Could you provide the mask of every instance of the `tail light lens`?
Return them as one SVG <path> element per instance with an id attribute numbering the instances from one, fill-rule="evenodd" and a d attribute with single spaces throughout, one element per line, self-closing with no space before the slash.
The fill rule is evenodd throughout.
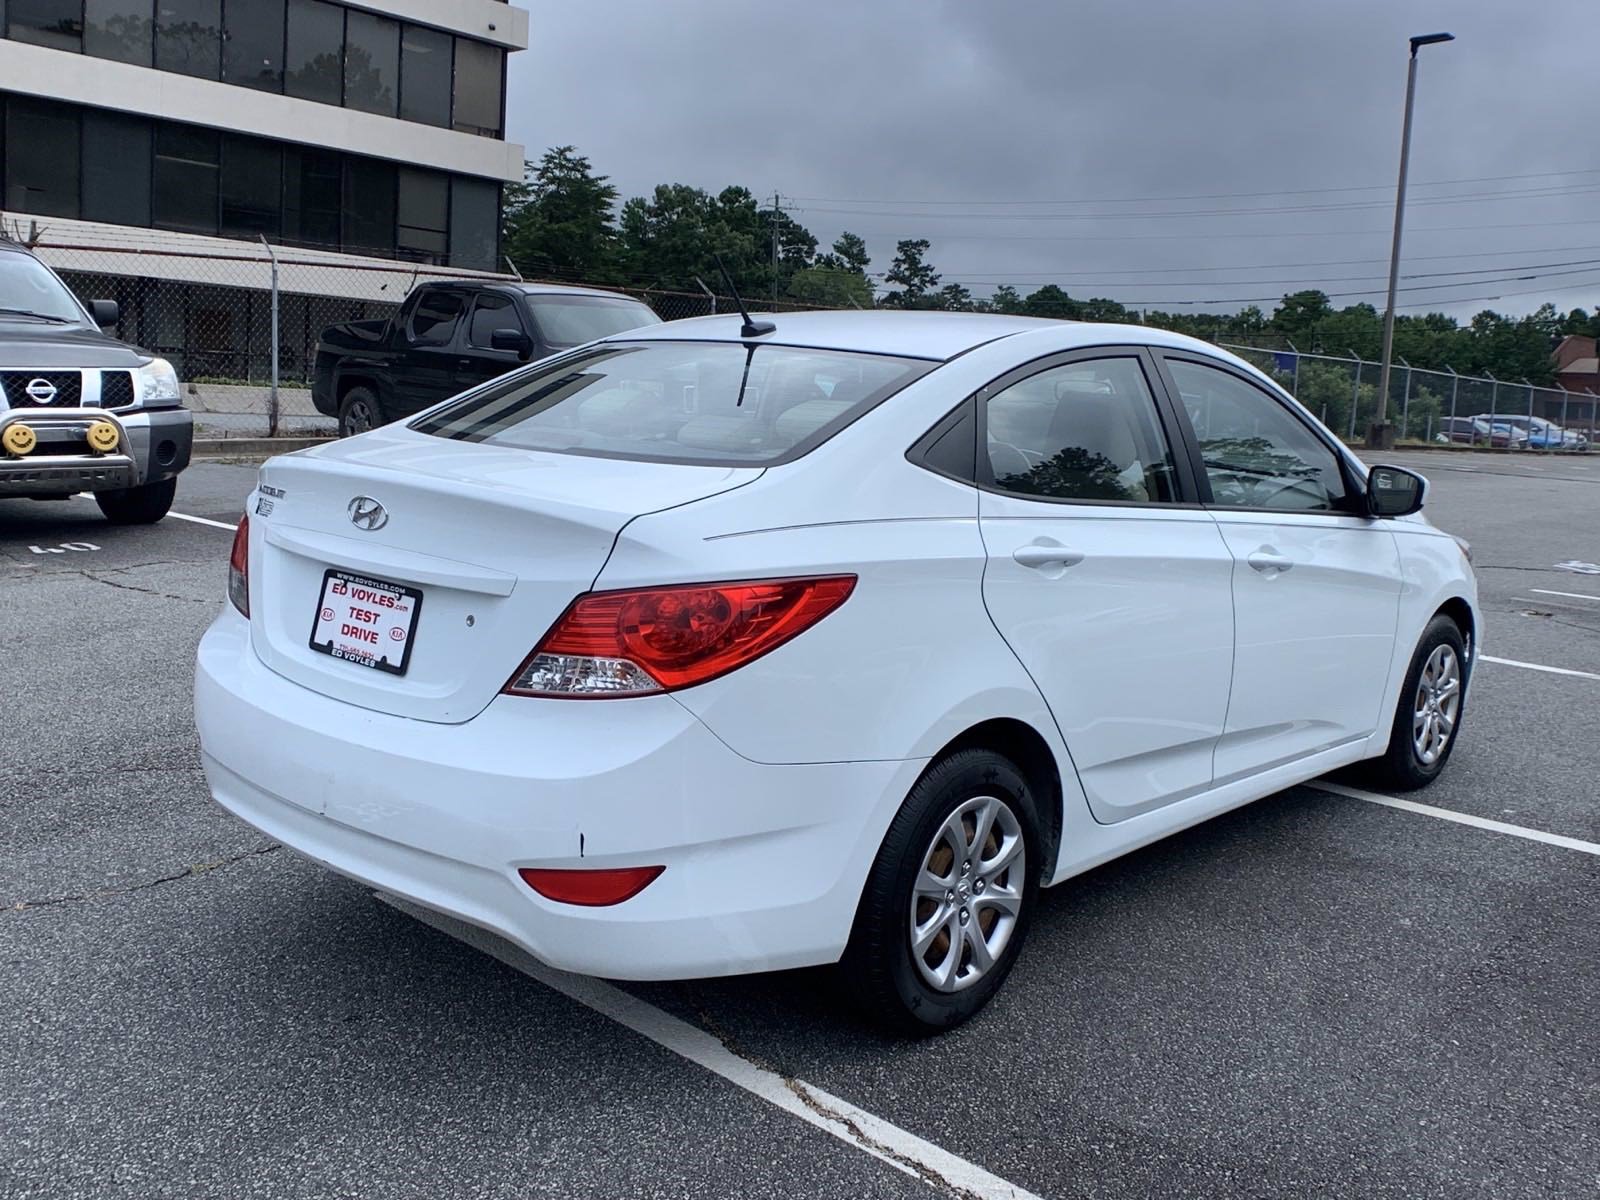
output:
<path id="1" fill-rule="evenodd" d="M 249 527 L 248 516 L 242 516 L 234 538 L 230 555 L 228 586 L 229 598 L 238 611 L 247 618 L 250 614 L 248 576 L 248 547 Z"/>
<path id="2" fill-rule="evenodd" d="M 608 906 L 622 903 L 639 893 L 664 872 L 664 865 L 589 870 L 521 868 L 519 875 L 526 884 L 545 898 L 562 903 L 593 907 Z"/>
<path id="3" fill-rule="evenodd" d="M 545 636 L 504 689 L 507 693 L 547 697 L 592 698 L 637 696 L 694 686 L 736 669 L 782 645 L 822 619 L 846 600 L 855 586 L 855 575 L 812 578 L 762 580 L 595 593 L 579 597 Z"/>

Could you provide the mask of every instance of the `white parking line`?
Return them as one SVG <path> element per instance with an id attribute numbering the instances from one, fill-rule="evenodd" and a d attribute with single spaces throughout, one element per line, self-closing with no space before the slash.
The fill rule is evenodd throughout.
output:
<path id="1" fill-rule="evenodd" d="M 784 1076 L 739 1055 L 712 1034 L 603 981 L 547 968 L 497 936 L 382 893 L 374 893 L 379 900 L 481 951 L 730 1082 L 741 1089 L 912 1176 L 941 1190 L 988 1200 L 1042 1200 L 1037 1195 L 997 1177 L 982 1168 L 809 1083 Z"/>
<path id="2" fill-rule="evenodd" d="M 237 532 L 237 525 L 227 523 L 205 518 L 170 511 L 167 515 L 169 518 L 181 520 L 225 530 Z"/>
<path id="3" fill-rule="evenodd" d="M 1594 602 L 1600 602 L 1600 596 L 1562 591 L 1536 588 L 1530 588 L 1529 590 L 1538 594 L 1587 600 Z"/>
<path id="4" fill-rule="evenodd" d="M 1428 805 L 1409 800 L 1366 791 L 1319 779 L 1305 786 L 1350 799 L 1355 799 L 1520 838 L 1600 856 L 1600 844 Z"/>
<path id="5" fill-rule="evenodd" d="M 1478 658 L 1482 661 L 1552 674 L 1600 680 L 1600 673 L 1550 666 L 1480 654 Z"/>

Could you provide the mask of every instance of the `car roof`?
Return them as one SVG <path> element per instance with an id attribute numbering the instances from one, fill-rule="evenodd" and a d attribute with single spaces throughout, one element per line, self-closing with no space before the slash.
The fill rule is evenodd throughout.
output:
<path id="1" fill-rule="evenodd" d="M 30 249 L 22 244 L 5 237 L 0 237 L 0 251 L 9 251 L 19 253 L 32 257 L 36 257 Z"/>
<path id="2" fill-rule="evenodd" d="M 554 295 L 571 295 L 596 296 L 642 303 L 638 298 L 624 293 L 578 285 L 551 284 L 523 282 L 507 279 L 486 278 L 482 279 L 461 278 L 430 280 L 419 284 L 418 288 L 439 289 L 505 289 L 531 296 Z"/>
<path id="3" fill-rule="evenodd" d="M 752 315 L 756 319 L 772 321 L 777 330 L 750 342 L 946 361 L 997 339 L 1032 333 L 1035 351 L 1063 351 L 1100 345 L 1145 344 L 1177 349 L 1195 349 L 1230 361 L 1235 357 L 1213 345 L 1181 334 L 1137 325 L 1066 321 L 995 314 L 926 311 L 878 310 L 842 310 Z M 720 315 L 667 322 L 615 335 L 607 340 L 722 341 L 739 342 L 743 319 L 737 315 Z"/>

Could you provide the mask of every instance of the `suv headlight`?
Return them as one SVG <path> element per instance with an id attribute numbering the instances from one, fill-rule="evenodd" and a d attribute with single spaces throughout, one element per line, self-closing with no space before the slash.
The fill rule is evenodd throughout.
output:
<path id="1" fill-rule="evenodd" d="M 145 404 L 161 401 L 176 401 L 181 399 L 178 377 L 172 365 L 166 359 L 156 358 L 134 371 L 138 401 Z"/>

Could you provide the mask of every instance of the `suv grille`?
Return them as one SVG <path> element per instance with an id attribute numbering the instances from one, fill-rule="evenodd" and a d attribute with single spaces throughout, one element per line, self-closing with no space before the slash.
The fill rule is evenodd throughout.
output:
<path id="1" fill-rule="evenodd" d="M 123 371 L 104 371 L 101 376 L 101 406 L 108 408 L 118 408 L 135 404 L 135 393 L 131 373 Z"/>
<path id="2" fill-rule="evenodd" d="M 82 402 L 82 373 L 78 371 L 5 371 L 0 373 L 0 386 L 10 407 L 78 407 Z M 29 387 L 34 384 L 36 390 L 42 390 L 41 383 L 54 389 L 54 394 L 41 397 L 30 394 Z"/>

